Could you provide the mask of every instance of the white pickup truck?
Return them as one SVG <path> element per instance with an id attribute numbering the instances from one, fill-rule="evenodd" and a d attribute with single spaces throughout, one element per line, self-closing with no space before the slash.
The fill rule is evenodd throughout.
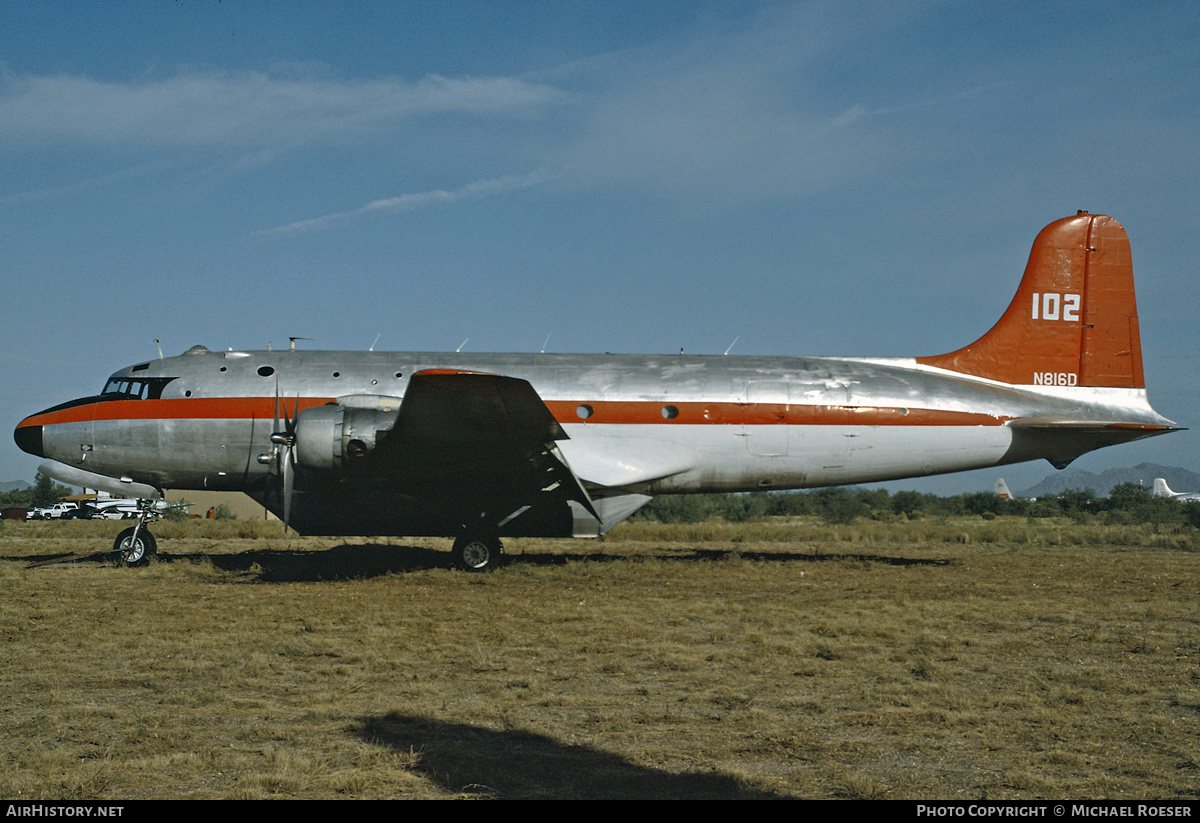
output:
<path id="1" fill-rule="evenodd" d="M 60 519 L 66 512 L 77 510 L 77 504 L 72 502 L 60 502 L 49 506 L 36 508 L 30 511 L 28 518 L 32 520 L 45 519 Z"/>

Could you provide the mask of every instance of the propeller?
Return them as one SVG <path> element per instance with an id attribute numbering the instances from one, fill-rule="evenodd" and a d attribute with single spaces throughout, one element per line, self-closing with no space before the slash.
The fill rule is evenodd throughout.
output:
<path id="1" fill-rule="evenodd" d="M 278 381 L 276 381 L 274 427 L 269 439 L 273 445 L 272 454 L 272 472 L 281 477 L 284 514 L 283 520 L 286 532 L 290 524 L 290 512 L 294 485 L 295 463 L 296 425 L 299 409 L 299 396 L 296 397 L 294 413 L 289 417 L 285 401 L 283 405 L 283 429 L 280 428 L 280 414 L 281 402 Z"/>

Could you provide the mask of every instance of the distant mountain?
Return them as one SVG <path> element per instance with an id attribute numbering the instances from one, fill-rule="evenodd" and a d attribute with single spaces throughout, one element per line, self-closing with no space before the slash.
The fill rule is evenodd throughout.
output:
<path id="1" fill-rule="evenodd" d="M 1017 494 L 1018 497 L 1037 497 L 1057 494 L 1069 489 L 1091 489 L 1099 497 L 1107 497 L 1115 485 L 1127 482 L 1139 483 L 1148 489 L 1152 487 L 1154 479 L 1160 477 L 1164 478 L 1173 491 L 1200 491 L 1200 474 L 1178 467 L 1171 467 L 1150 463 L 1143 463 L 1131 468 L 1112 468 L 1098 474 L 1076 469 L 1068 469 L 1050 476 L 1036 485 Z"/>
<path id="2" fill-rule="evenodd" d="M 10 481 L 8 482 L 0 482 L 0 493 L 9 492 L 27 488 L 31 485 L 25 481 Z"/>

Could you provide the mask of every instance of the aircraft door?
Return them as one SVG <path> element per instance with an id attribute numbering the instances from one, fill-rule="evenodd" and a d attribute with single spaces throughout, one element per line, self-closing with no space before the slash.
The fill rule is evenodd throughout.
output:
<path id="1" fill-rule="evenodd" d="M 789 384 L 782 381 L 749 381 L 746 386 L 747 418 L 743 426 L 747 448 L 751 454 L 762 456 L 786 456 L 788 452 L 789 427 L 787 421 L 790 408 Z"/>

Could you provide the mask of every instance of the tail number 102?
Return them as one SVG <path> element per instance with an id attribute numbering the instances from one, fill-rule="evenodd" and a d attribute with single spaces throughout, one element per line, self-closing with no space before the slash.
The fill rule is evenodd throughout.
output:
<path id="1" fill-rule="evenodd" d="M 1032 298 L 1032 319 L 1037 320 L 1076 322 L 1080 320 L 1079 313 L 1081 298 L 1081 294 L 1033 293 Z"/>

